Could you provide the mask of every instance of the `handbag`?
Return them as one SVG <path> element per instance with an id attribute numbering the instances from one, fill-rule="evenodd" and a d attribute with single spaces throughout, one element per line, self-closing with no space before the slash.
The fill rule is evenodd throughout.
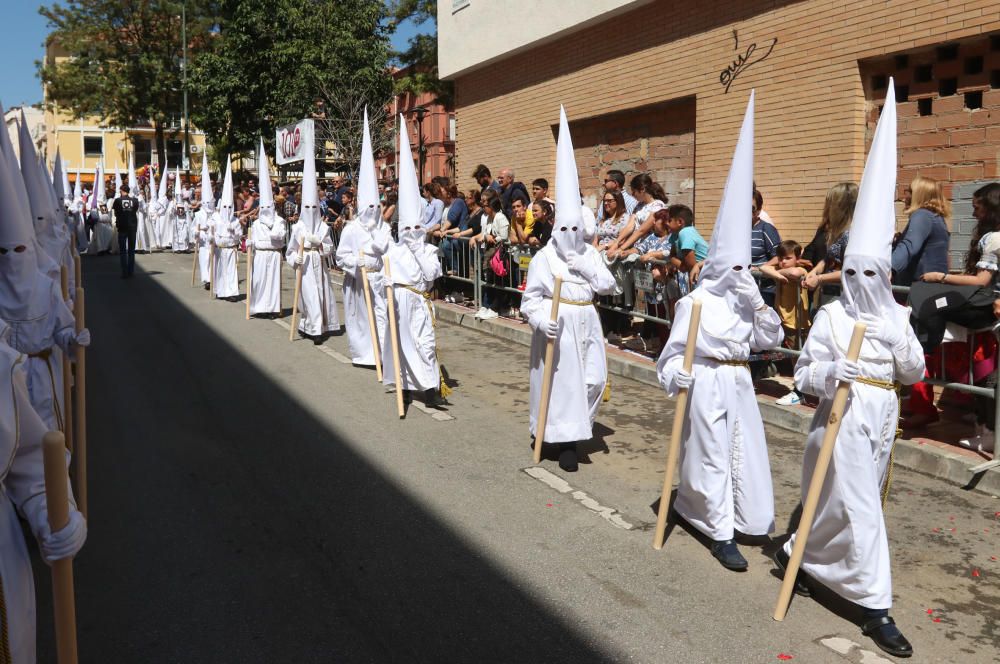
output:
<path id="1" fill-rule="evenodd" d="M 489 259 L 488 265 L 493 273 L 498 277 L 503 277 L 507 276 L 508 272 L 506 260 L 507 254 L 507 250 L 503 244 L 498 244 Z"/>

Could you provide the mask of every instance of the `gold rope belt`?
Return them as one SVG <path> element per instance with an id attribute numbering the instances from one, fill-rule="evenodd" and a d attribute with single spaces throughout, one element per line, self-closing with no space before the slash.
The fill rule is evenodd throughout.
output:
<path id="1" fill-rule="evenodd" d="M 228 245 L 215 244 L 216 248 L 220 249 L 224 249 L 235 248 L 238 246 L 236 244 Z"/>
<path id="2" fill-rule="evenodd" d="M 560 298 L 559 301 L 561 304 L 565 304 L 575 306 L 591 306 L 595 304 L 592 300 L 586 301 L 572 300 Z"/>
<path id="3" fill-rule="evenodd" d="M 50 347 L 34 353 L 28 353 L 28 358 L 37 358 L 41 359 L 48 360 L 52 353 L 52 348 Z"/>
<path id="4" fill-rule="evenodd" d="M 419 290 L 415 286 L 406 284 L 394 284 L 421 296 L 427 300 L 431 300 L 431 293 L 426 291 Z"/>
<path id="5" fill-rule="evenodd" d="M 854 381 L 864 384 L 880 388 L 889 391 L 894 391 L 899 392 L 901 388 L 901 384 L 889 381 L 885 381 L 862 376 L 858 376 Z"/>
<path id="6" fill-rule="evenodd" d="M 744 360 L 726 360 L 710 357 L 701 357 L 701 359 L 705 359 L 718 364 L 728 366 L 743 367 L 749 369 L 750 365 L 748 361 Z"/>
<path id="7" fill-rule="evenodd" d="M 278 252 L 283 251 L 279 248 L 265 248 L 253 247 L 253 251 L 257 252 L 262 251 Z"/>
<path id="8" fill-rule="evenodd" d="M 423 291 L 410 284 L 391 284 L 397 286 L 421 296 L 425 301 L 433 328 L 436 329 L 436 323 L 431 293 L 427 291 Z M 454 391 L 446 384 L 439 360 L 439 392 L 442 398 L 446 399 Z M 435 335 L 435 357 L 437 356 L 436 341 Z"/>

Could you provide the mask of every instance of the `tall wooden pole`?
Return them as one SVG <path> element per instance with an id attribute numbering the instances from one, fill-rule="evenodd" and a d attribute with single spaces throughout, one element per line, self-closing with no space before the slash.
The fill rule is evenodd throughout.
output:
<path id="1" fill-rule="evenodd" d="M 72 411 L 73 381 L 72 366 L 68 352 L 62 352 L 62 402 L 61 414 L 66 448 L 72 452 L 74 451 L 73 423 Z M 65 265 L 60 267 L 60 275 L 62 296 L 66 305 L 70 306 L 68 279 L 68 271 Z"/>
<path id="2" fill-rule="evenodd" d="M 823 439 L 810 482 L 789 562 L 784 574 L 783 581 L 773 617 L 777 621 L 782 621 L 786 615 L 793 591 L 796 578 L 799 571 L 819 500 L 843 417 L 852 383 L 843 381 L 838 383 L 825 430 Z M 848 361 L 857 362 L 867 326 L 858 321 L 855 325 L 846 357 Z"/>
<path id="3" fill-rule="evenodd" d="M 75 398 L 76 446 L 73 456 L 76 471 L 75 476 L 78 502 L 80 510 L 85 519 L 88 518 L 87 457 L 86 379 L 86 348 L 78 345 L 76 352 Z M 85 328 L 85 295 L 83 287 L 78 287 L 76 291 L 75 306 L 75 329 L 77 333 Z"/>
<path id="4" fill-rule="evenodd" d="M 552 376 L 554 371 L 554 352 L 556 339 L 547 339 L 544 360 L 544 370 L 536 428 L 535 443 L 533 452 L 534 456 L 534 463 L 540 463 L 550 401 Z M 551 321 L 558 321 L 558 314 L 562 283 L 562 278 L 557 276 L 554 283 L 550 315 Z"/>
<path id="5" fill-rule="evenodd" d="M 246 320 L 250 320 L 250 314 L 252 291 L 252 274 L 253 252 L 253 246 L 248 235 L 247 246 L 246 284 Z"/>
<path id="6" fill-rule="evenodd" d="M 678 391 L 666 462 L 664 482 L 662 486 L 653 545 L 656 550 L 662 549 L 673 479 L 679 454 L 680 443 L 686 414 L 689 392 L 688 388 L 683 388 Z M 700 321 L 702 301 L 695 299 L 692 305 L 683 361 L 683 370 L 690 374 L 692 370 L 697 337 Z"/>
<path id="7" fill-rule="evenodd" d="M 299 263 L 296 266 L 296 272 L 294 293 L 289 335 L 289 341 L 293 341 L 297 323 L 296 321 L 304 268 L 304 236 L 300 240 L 298 252 Z"/>
<path id="8" fill-rule="evenodd" d="M 364 251 L 362 249 L 359 254 L 362 278 L 362 285 L 366 306 L 375 363 L 377 380 L 380 384 L 383 377 L 378 334 L 374 312 L 371 293 L 369 289 L 369 283 L 365 261 Z"/>
<path id="9" fill-rule="evenodd" d="M 53 601 L 57 650 L 57 660 L 59 664 L 77 664 L 77 654 L 75 603 L 72 557 L 52 562 L 51 566 Z M 43 439 L 44 470 L 48 519 L 50 528 L 53 533 L 63 529 L 69 521 L 68 479 L 66 471 L 66 449 L 63 435 L 58 432 L 48 432 Z"/>
<path id="10" fill-rule="evenodd" d="M 403 418 L 405 414 L 399 352 L 399 339 L 396 316 L 396 308 L 391 276 L 389 256 L 385 256 L 383 260 L 387 303 L 387 314 L 389 322 L 392 351 L 396 399 L 399 418 Z"/>

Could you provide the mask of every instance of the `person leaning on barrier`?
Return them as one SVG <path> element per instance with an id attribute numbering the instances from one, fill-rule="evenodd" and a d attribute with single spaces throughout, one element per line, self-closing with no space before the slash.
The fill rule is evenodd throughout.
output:
<path id="1" fill-rule="evenodd" d="M 596 230 L 592 243 L 600 251 L 605 251 L 609 249 L 622 231 L 629 218 L 622 192 L 618 191 L 609 191 L 604 193 Z"/>
<path id="2" fill-rule="evenodd" d="M 532 205 L 532 210 L 534 222 L 530 233 L 527 239 L 527 244 L 534 249 L 544 247 L 550 239 L 553 231 L 553 221 L 554 209 L 553 205 L 546 200 L 536 200 Z"/>

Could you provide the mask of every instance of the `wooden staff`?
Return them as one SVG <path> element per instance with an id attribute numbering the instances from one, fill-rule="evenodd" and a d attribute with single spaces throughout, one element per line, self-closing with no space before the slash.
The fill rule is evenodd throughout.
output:
<path id="1" fill-rule="evenodd" d="M 73 257 L 74 265 L 75 286 L 78 287 L 82 286 L 82 269 L 80 256 L 77 250 L 71 244 L 71 252 Z"/>
<path id="2" fill-rule="evenodd" d="M 252 274 L 253 252 L 253 245 L 250 243 L 248 235 L 247 252 L 246 279 L 247 286 L 246 287 L 246 320 L 250 320 L 250 305 L 252 293 Z"/>
<path id="3" fill-rule="evenodd" d="M 215 299 L 215 289 L 216 255 L 215 257 L 216 247 L 213 237 L 210 241 L 210 293 L 212 298 Z"/>
<path id="4" fill-rule="evenodd" d="M 378 337 L 371 294 L 369 291 L 369 283 L 365 263 L 364 250 L 359 251 L 359 258 L 361 266 L 362 282 L 372 343 L 375 362 L 377 380 L 380 384 L 383 378 Z"/>
<path id="5" fill-rule="evenodd" d="M 551 385 L 554 368 L 554 361 L 555 339 L 548 339 L 546 343 L 543 379 L 536 429 L 534 452 L 534 463 L 540 463 L 545 430 L 547 422 L 548 409 L 551 392 Z M 562 282 L 562 278 L 557 276 L 554 283 L 550 316 L 551 321 L 558 321 L 558 314 Z"/>
<path id="6" fill-rule="evenodd" d="M 70 361 L 68 352 L 62 352 L 62 373 L 63 377 L 62 394 L 62 406 L 60 410 L 62 417 L 62 428 L 65 439 L 66 448 L 72 452 L 74 451 L 74 444 L 72 414 L 72 395 L 73 391 L 72 380 L 72 365 Z M 65 303 L 69 306 L 70 302 L 68 286 L 68 271 L 66 266 L 60 266 L 61 290 Z"/>
<path id="7" fill-rule="evenodd" d="M 88 518 L 87 485 L 87 448 L 86 387 L 86 348 L 78 345 L 75 352 L 76 357 L 75 394 L 75 411 L 74 418 L 76 423 L 75 450 L 73 457 L 75 464 L 75 475 L 78 503 L 80 511 L 84 518 Z M 75 330 L 78 335 L 85 326 L 85 296 L 83 287 L 77 287 L 76 292 L 74 312 L 75 316 Z"/>
<path id="8" fill-rule="evenodd" d="M 304 263 L 302 262 L 304 257 L 304 236 L 300 238 L 298 252 L 299 262 L 296 266 L 296 276 L 291 319 L 289 337 L 289 341 L 293 341 L 296 328 L 296 320 L 298 309 L 298 304 L 301 291 L 301 287 L 303 275 Z"/>
<path id="9" fill-rule="evenodd" d="M 821 491 L 825 480 L 851 387 L 851 382 L 843 381 L 838 383 L 828 419 L 822 443 L 810 482 L 789 562 L 784 572 L 784 576 L 773 618 L 777 621 L 782 621 L 786 615 L 811 529 Z M 867 326 L 863 323 L 857 322 L 854 328 L 846 358 L 850 362 L 857 362 Z"/>
<path id="10" fill-rule="evenodd" d="M 680 444 L 686 414 L 689 392 L 689 388 L 681 388 L 678 392 L 666 463 L 664 482 L 662 487 L 653 545 L 656 550 L 662 549 L 669 506 L 669 500 L 679 454 Z M 691 374 L 702 307 L 702 301 L 695 299 L 692 304 L 688 332 L 682 366 L 684 371 Z"/>
<path id="11" fill-rule="evenodd" d="M 399 354 L 399 339 L 397 327 L 395 301 L 391 278 L 389 257 L 385 256 L 383 260 L 386 285 L 387 309 L 387 314 L 389 321 L 394 369 L 395 388 L 398 414 L 401 419 L 405 416 Z"/>
<path id="12" fill-rule="evenodd" d="M 72 557 L 54 561 L 51 565 L 53 603 L 57 646 L 57 661 L 61 664 L 76 664 L 77 657 L 75 604 Z M 51 532 L 55 533 L 65 527 L 69 520 L 68 482 L 66 470 L 66 449 L 63 435 L 58 432 L 47 432 L 43 438 L 44 471 L 48 520 Z"/>
<path id="13" fill-rule="evenodd" d="M 191 287 L 196 286 L 196 278 L 198 266 L 200 251 L 198 233 L 198 231 L 196 231 L 194 246 L 191 280 Z"/>

